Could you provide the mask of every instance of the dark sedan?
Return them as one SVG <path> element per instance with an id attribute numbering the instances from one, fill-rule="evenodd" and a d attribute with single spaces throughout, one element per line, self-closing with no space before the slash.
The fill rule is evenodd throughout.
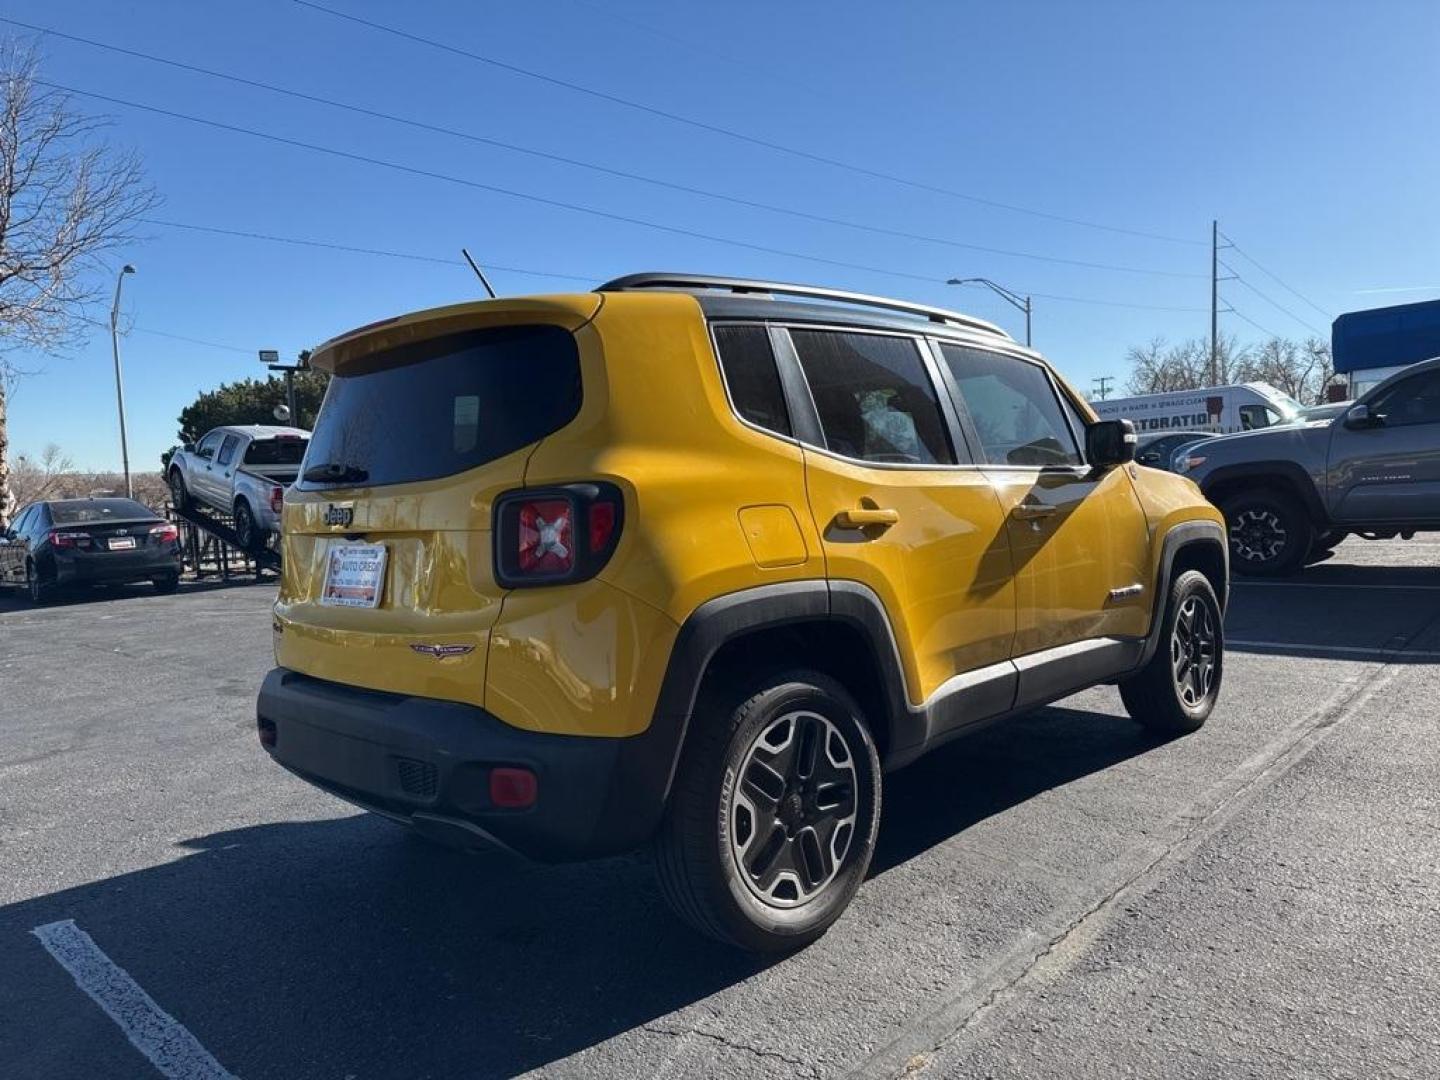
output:
<path id="1" fill-rule="evenodd" d="M 74 585 L 116 584 L 149 580 L 162 593 L 176 591 L 183 564 L 177 527 L 134 500 L 123 498 L 93 498 L 40 501 L 23 508 L 0 538 L 0 582 L 24 585 L 33 603 L 41 603 L 56 588 Z"/>
<path id="2" fill-rule="evenodd" d="M 1187 444 L 1216 437 L 1216 433 L 1200 431 L 1163 431 L 1142 433 L 1139 437 L 1136 448 L 1135 462 L 1155 468 L 1172 471 L 1172 459 L 1176 450 Z"/>

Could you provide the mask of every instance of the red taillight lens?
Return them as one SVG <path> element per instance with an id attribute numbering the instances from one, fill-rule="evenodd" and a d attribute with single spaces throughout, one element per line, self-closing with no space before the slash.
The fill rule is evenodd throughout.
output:
<path id="1" fill-rule="evenodd" d="M 277 486 L 272 489 L 270 496 L 270 507 L 272 511 L 277 514 L 281 513 L 283 506 L 284 488 Z"/>
<path id="2" fill-rule="evenodd" d="M 614 535 L 616 520 L 616 505 L 608 501 L 594 502 L 589 508 L 588 516 L 589 550 L 592 554 L 603 552 L 608 548 Z"/>
<path id="3" fill-rule="evenodd" d="M 176 541 L 178 538 L 178 528 L 172 524 L 165 524 L 152 527 L 149 531 L 149 535 L 154 538 L 158 543 L 167 543 Z"/>
<path id="4" fill-rule="evenodd" d="M 538 780 L 534 773 L 528 769 L 512 767 L 498 767 L 491 770 L 489 788 L 491 802 L 496 808 L 518 809 L 530 807 L 536 803 L 538 795 Z"/>
<path id="5" fill-rule="evenodd" d="M 575 509 L 569 500 L 549 499 L 522 502 L 519 507 L 518 530 L 518 567 L 523 574 L 558 575 L 570 573 L 576 565 L 575 534 Z"/>
<path id="6" fill-rule="evenodd" d="M 91 539 L 88 533 L 68 531 L 52 531 L 49 535 L 49 541 L 55 548 L 77 548 L 89 546 Z"/>
<path id="7" fill-rule="evenodd" d="M 497 583 L 507 588 L 561 584 L 589 579 L 601 570 L 617 547 L 623 519 L 623 499 L 619 488 L 609 482 L 593 482 L 511 492 L 497 499 L 495 513 L 495 570 Z"/>

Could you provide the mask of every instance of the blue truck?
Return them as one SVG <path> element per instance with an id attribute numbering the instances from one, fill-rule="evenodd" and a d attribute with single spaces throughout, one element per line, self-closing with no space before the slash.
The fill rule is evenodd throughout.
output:
<path id="1" fill-rule="evenodd" d="M 1358 398 L 1383 380 L 1414 363 L 1440 355 L 1440 299 L 1345 313 L 1336 318 L 1332 326 L 1332 351 L 1335 373 L 1348 376 L 1350 398 Z"/>

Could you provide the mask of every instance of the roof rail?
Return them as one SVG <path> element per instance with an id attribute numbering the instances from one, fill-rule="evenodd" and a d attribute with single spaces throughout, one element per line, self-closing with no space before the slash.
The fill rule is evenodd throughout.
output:
<path id="1" fill-rule="evenodd" d="M 932 306 L 824 287 L 741 278 L 678 273 L 643 272 L 619 277 L 598 286 L 595 292 L 614 292 L 644 289 L 713 290 L 744 294 L 792 296 L 841 304 L 881 308 L 923 318 L 935 323 L 965 327 L 1008 338 L 1008 334 L 998 326 L 985 320 Z"/>

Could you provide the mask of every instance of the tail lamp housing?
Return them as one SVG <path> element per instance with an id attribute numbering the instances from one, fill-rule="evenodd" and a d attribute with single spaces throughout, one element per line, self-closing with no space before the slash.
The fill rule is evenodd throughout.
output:
<path id="1" fill-rule="evenodd" d="M 605 482 L 586 482 L 553 487 L 518 490 L 506 493 L 496 500 L 494 513 L 495 579 L 504 588 L 518 588 L 572 583 L 594 577 L 608 562 L 619 540 L 623 519 L 623 498 L 618 486 Z"/>
<path id="2" fill-rule="evenodd" d="M 159 543 L 175 543 L 178 539 L 178 527 L 172 523 L 167 523 L 151 527 L 148 534 Z"/>
<path id="3" fill-rule="evenodd" d="M 272 488 L 269 497 L 269 503 L 271 511 L 277 515 L 282 512 L 283 507 L 284 489 L 278 485 Z"/>
<path id="4" fill-rule="evenodd" d="M 56 548 L 87 548 L 91 546 L 92 538 L 87 532 L 60 530 L 52 530 L 48 538 L 51 545 Z"/>

